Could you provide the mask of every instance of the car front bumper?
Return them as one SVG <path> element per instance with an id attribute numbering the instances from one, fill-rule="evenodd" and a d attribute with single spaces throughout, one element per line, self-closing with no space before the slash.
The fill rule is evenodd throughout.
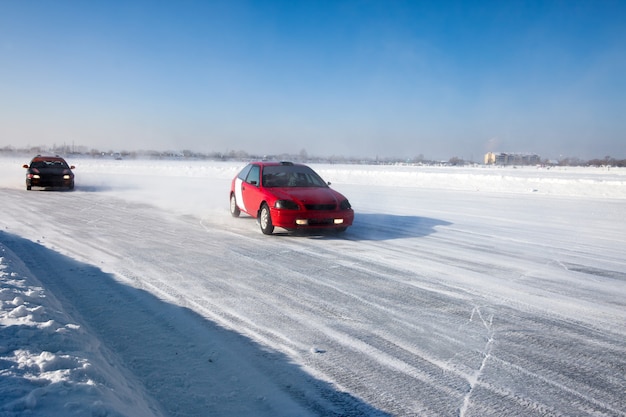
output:
<path id="1" fill-rule="evenodd" d="M 74 188 L 74 178 L 65 179 L 61 176 L 56 177 L 51 177 L 29 178 L 26 179 L 26 185 L 34 187 L 59 187 Z"/>
<path id="2" fill-rule="evenodd" d="M 289 229 L 310 228 L 335 228 L 339 229 L 348 227 L 352 225 L 354 218 L 354 210 L 330 211 L 314 211 L 310 210 L 306 211 L 271 208 L 270 211 L 273 226 Z"/>

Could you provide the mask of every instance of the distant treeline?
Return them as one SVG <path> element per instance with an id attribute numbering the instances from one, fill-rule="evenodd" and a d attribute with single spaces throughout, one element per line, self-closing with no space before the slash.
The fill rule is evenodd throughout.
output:
<path id="1" fill-rule="evenodd" d="M 482 165 L 482 163 L 465 160 L 456 156 L 452 157 L 447 160 L 430 160 L 421 155 L 413 157 L 362 157 L 334 156 L 320 157 L 308 155 L 305 149 L 296 154 L 287 153 L 271 155 L 260 155 L 250 154 L 245 151 L 237 151 L 201 153 L 190 150 L 174 151 L 162 151 L 146 150 L 126 151 L 90 149 L 82 146 L 63 146 L 50 147 L 44 146 L 38 146 L 23 148 L 17 148 L 10 146 L 0 147 L 0 156 L 19 156 L 30 157 L 40 154 L 53 154 L 68 157 L 82 157 L 120 159 L 183 159 L 237 161 L 260 160 L 287 160 L 296 162 L 317 163 L 372 164 L 398 164 L 464 166 L 471 165 Z M 554 161 L 545 160 L 540 165 L 567 166 L 626 167 L 626 159 L 619 159 L 608 156 L 587 160 L 574 157 L 567 157 Z"/>
<path id="2" fill-rule="evenodd" d="M 621 167 L 626 167 L 626 159 L 618 159 L 607 156 L 605 158 L 601 159 L 598 158 L 589 160 L 584 160 L 577 158 L 565 158 L 558 161 L 558 166 L 591 166 L 600 167 L 604 166 Z"/>

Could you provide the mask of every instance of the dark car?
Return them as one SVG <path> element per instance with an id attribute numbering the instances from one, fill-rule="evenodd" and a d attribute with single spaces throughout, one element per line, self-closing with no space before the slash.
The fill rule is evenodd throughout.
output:
<path id="1" fill-rule="evenodd" d="M 32 187 L 49 187 L 74 189 L 74 175 L 72 171 L 75 167 L 69 166 L 65 160 L 59 156 L 44 156 L 38 155 L 31 160 L 29 165 L 22 165 L 27 169 L 26 180 L 26 189 L 30 191 Z"/>
<path id="2" fill-rule="evenodd" d="M 306 165 L 287 162 L 264 162 L 252 162 L 244 167 L 232 181 L 230 193 L 230 210 L 233 217 L 238 217 L 242 211 L 257 219 L 263 234 L 271 234 L 276 226 L 292 231 L 300 229 L 330 229 L 343 232 L 353 223 L 354 213 L 347 198 L 333 189 L 312 169 Z"/>

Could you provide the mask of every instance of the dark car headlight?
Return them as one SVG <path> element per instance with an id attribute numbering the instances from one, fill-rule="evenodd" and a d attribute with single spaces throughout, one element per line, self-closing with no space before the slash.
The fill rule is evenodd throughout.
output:
<path id="1" fill-rule="evenodd" d="M 351 205 L 347 199 L 345 200 L 343 200 L 340 204 L 340 209 L 342 210 L 346 210 L 351 209 Z"/>
<path id="2" fill-rule="evenodd" d="M 299 210 L 299 207 L 297 203 L 293 201 L 289 200 L 277 200 L 274 205 L 274 207 L 280 209 Z"/>

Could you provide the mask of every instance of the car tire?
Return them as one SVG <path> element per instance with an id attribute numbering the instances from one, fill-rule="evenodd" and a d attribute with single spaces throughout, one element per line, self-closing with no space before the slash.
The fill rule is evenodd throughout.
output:
<path id="1" fill-rule="evenodd" d="M 274 227 L 272 223 L 270 211 L 269 207 L 264 203 L 261 207 L 259 214 L 259 223 L 262 233 L 266 235 L 270 235 L 273 233 Z"/>
<path id="2" fill-rule="evenodd" d="M 236 198 L 234 194 L 231 194 L 230 199 L 230 212 L 233 217 L 239 217 L 241 212 L 236 202 Z"/>
<path id="3" fill-rule="evenodd" d="M 26 188 L 26 190 L 31 190 L 31 186 L 29 185 L 27 185 Z"/>

